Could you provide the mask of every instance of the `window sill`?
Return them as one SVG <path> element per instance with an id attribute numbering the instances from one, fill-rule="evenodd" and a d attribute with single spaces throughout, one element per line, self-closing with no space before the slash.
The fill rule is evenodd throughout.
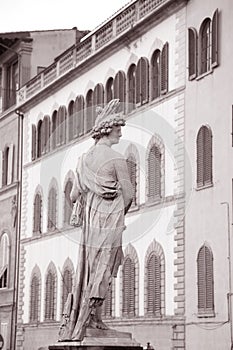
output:
<path id="1" fill-rule="evenodd" d="M 199 310 L 197 316 L 199 318 L 214 318 L 216 316 L 214 311 L 213 310 L 207 311 L 209 310 L 202 310 L 204 311 Z"/>
<path id="2" fill-rule="evenodd" d="M 200 191 L 205 189 L 212 188 L 213 187 L 213 183 L 209 184 L 208 184 L 198 187 L 195 188 L 196 191 Z"/>
<path id="3" fill-rule="evenodd" d="M 213 73 L 213 69 L 212 68 L 206 72 L 203 73 L 197 76 L 196 79 L 198 81 L 207 76 Z"/>
<path id="4" fill-rule="evenodd" d="M 147 199 L 147 202 L 144 204 L 148 207 L 161 204 L 162 202 L 162 197 L 156 197 L 158 198 L 151 199 Z"/>

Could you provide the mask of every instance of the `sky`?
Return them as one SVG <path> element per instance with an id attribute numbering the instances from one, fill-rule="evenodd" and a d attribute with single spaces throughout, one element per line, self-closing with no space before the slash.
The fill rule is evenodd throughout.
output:
<path id="1" fill-rule="evenodd" d="M 19 31 L 48 30 L 53 29 L 69 29 L 76 27 L 80 30 L 92 30 L 130 1 L 131 0 L 47 0 L 0 0 L 1 17 L 0 24 L 0 33 Z"/>

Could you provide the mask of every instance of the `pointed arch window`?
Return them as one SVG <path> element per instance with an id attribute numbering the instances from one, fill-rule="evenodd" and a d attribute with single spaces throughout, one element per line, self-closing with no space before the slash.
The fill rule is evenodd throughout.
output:
<path id="1" fill-rule="evenodd" d="M 161 160 L 162 156 L 160 148 L 155 144 L 153 144 L 150 149 L 149 151 L 148 158 L 148 200 L 154 201 L 155 200 L 160 200 L 161 198 L 161 182 L 162 178 L 161 174 L 162 174 L 161 164 Z"/>
<path id="2" fill-rule="evenodd" d="M 197 187 L 201 187 L 212 184 L 212 133 L 210 128 L 206 126 L 202 126 L 199 130 L 196 143 L 197 143 Z"/>
<path id="3" fill-rule="evenodd" d="M 32 137 L 31 156 L 32 160 L 35 160 L 37 155 L 36 152 L 37 148 L 36 137 L 36 125 L 33 124 L 32 127 Z"/>
<path id="4" fill-rule="evenodd" d="M 56 147 L 59 143 L 59 134 L 58 125 L 59 127 L 58 120 L 58 114 L 56 110 L 55 110 L 52 115 L 52 136 L 51 134 L 52 138 L 52 149 L 55 149 Z"/>
<path id="5" fill-rule="evenodd" d="M 123 111 L 124 109 L 125 100 L 126 88 L 126 80 L 125 73 L 122 71 L 118 71 L 114 79 L 114 98 L 115 98 L 119 99 L 121 103 L 120 110 Z"/>
<path id="6" fill-rule="evenodd" d="M 9 249 L 10 251 L 9 239 L 7 233 L 3 233 L 0 240 L 0 288 L 7 288 L 8 284 L 9 274 Z"/>
<path id="7" fill-rule="evenodd" d="M 149 92 L 149 66 L 148 59 L 145 57 L 141 57 L 138 62 L 136 68 L 136 103 L 137 105 L 141 105 L 147 102 L 148 102 Z"/>
<path id="8" fill-rule="evenodd" d="M 136 105 L 136 65 L 132 63 L 128 70 L 127 76 L 128 88 L 128 112 L 130 112 L 135 109 Z"/>
<path id="9" fill-rule="evenodd" d="M 197 262 L 197 268 L 198 290 L 198 312 L 200 316 L 203 314 L 214 314 L 214 289 L 213 266 L 213 255 L 211 249 L 207 245 L 203 245 L 200 249 L 198 253 Z"/>
<path id="10" fill-rule="evenodd" d="M 9 172 L 9 168 L 10 164 L 9 159 L 10 150 L 8 146 L 6 146 L 3 152 L 3 156 L 2 165 L 3 163 L 2 172 L 2 186 L 6 186 L 9 182 L 8 178 Z"/>
<path id="11" fill-rule="evenodd" d="M 39 320 L 39 292 L 40 284 L 38 276 L 34 275 L 32 278 L 31 282 L 30 291 L 30 313 L 29 318 L 30 322 L 38 322 Z"/>
<path id="12" fill-rule="evenodd" d="M 157 316 L 161 316 L 161 264 L 160 257 L 154 252 L 152 253 L 151 253 L 147 261 L 147 266 L 146 264 L 147 272 L 147 310 L 148 314 L 151 314 Z"/>
<path id="13" fill-rule="evenodd" d="M 69 224 L 70 220 L 70 218 L 72 211 L 72 202 L 70 196 L 70 195 L 72 188 L 73 184 L 71 180 L 68 180 L 65 187 L 64 196 L 64 222 L 65 224 Z"/>
<path id="14" fill-rule="evenodd" d="M 104 88 L 102 84 L 99 83 L 95 86 L 93 94 L 94 95 L 93 100 L 94 98 L 94 107 L 99 106 L 103 107 L 104 101 Z"/>
<path id="15" fill-rule="evenodd" d="M 122 280 L 123 286 L 122 285 L 123 295 L 123 304 L 122 309 L 124 317 L 125 316 L 134 316 L 135 314 L 135 293 L 136 287 L 135 268 L 135 264 L 133 260 L 128 256 L 124 259 L 122 272 L 123 274 L 123 282 Z"/>
<path id="16" fill-rule="evenodd" d="M 60 106 L 58 112 L 58 136 L 57 145 L 60 145 L 65 144 L 66 140 L 66 120 L 67 114 L 66 107 L 64 106 Z"/>
<path id="17" fill-rule="evenodd" d="M 72 271 L 67 267 L 66 267 L 63 273 L 62 280 L 62 312 L 64 309 L 64 307 L 67 300 L 68 294 L 72 292 Z"/>
<path id="18" fill-rule="evenodd" d="M 40 193 L 37 193 L 34 200 L 34 205 L 33 222 L 33 233 L 36 234 L 41 233 L 42 231 L 42 198 Z"/>
<path id="19" fill-rule="evenodd" d="M 169 59 L 168 55 L 169 53 L 169 49 L 168 42 L 166 42 L 163 47 L 162 49 L 161 56 L 161 94 L 164 94 L 168 92 L 168 87 L 169 71 Z"/>
<path id="20" fill-rule="evenodd" d="M 68 108 L 68 138 L 70 142 L 74 137 L 74 123 L 75 125 L 74 120 L 75 117 L 74 112 L 74 101 L 72 101 L 74 100 L 70 101 Z"/>
<path id="21" fill-rule="evenodd" d="M 188 41 L 189 59 L 189 68 L 188 66 L 189 72 L 189 80 L 190 80 L 194 79 L 197 75 L 197 58 L 198 50 L 197 43 L 198 41 L 197 32 L 195 28 L 188 28 Z"/>
<path id="22" fill-rule="evenodd" d="M 133 190 L 133 197 L 132 206 L 136 206 L 137 204 L 137 166 L 136 159 L 134 155 L 135 154 L 129 154 L 126 161 L 127 163 L 130 180 L 132 184 Z"/>
<path id="23" fill-rule="evenodd" d="M 54 273 L 50 270 L 49 270 L 46 277 L 45 294 L 45 315 L 44 319 L 47 320 L 55 320 L 56 294 L 56 278 Z"/>
<path id="24" fill-rule="evenodd" d="M 94 125 L 95 116 L 94 114 L 93 97 L 93 90 L 91 89 L 87 92 L 86 99 L 86 132 L 89 132 L 92 128 Z"/>
<path id="25" fill-rule="evenodd" d="M 37 156 L 38 158 L 41 157 L 42 153 L 42 122 L 40 119 L 37 126 Z"/>
<path id="26" fill-rule="evenodd" d="M 57 192 L 55 188 L 53 187 L 52 187 L 49 192 L 48 201 L 48 223 L 47 225 L 48 231 L 52 231 L 56 229 L 57 225 Z"/>
<path id="27" fill-rule="evenodd" d="M 49 116 L 45 116 L 42 123 L 42 154 L 44 154 L 48 152 L 49 150 L 50 132 L 50 120 Z"/>
<path id="28" fill-rule="evenodd" d="M 209 71 L 211 67 L 211 20 L 207 17 L 202 24 L 200 30 L 200 36 L 199 34 L 200 40 L 200 73 L 202 74 Z"/>
<path id="29" fill-rule="evenodd" d="M 110 77 L 107 81 L 105 88 L 105 101 L 106 103 L 110 102 L 113 98 L 113 85 L 114 81 L 112 77 Z"/>

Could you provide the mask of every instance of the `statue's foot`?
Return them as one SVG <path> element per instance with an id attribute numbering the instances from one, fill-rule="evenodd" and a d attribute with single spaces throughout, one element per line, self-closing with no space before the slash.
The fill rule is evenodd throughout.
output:
<path id="1" fill-rule="evenodd" d="M 96 328 L 104 330 L 110 329 L 109 328 L 102 320 L 98 320 L 96 324 Z"/>

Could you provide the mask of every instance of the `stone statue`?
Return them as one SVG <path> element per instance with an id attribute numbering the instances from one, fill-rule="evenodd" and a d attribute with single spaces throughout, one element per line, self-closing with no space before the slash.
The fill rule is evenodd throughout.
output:
<path id="1" fill-rule="evenodd" d="M 75 205 L 76 214 L 70 219 L 75 226 L 82 226 L 82 239 L 79 252 L 79 257 L 73 290 L 69 295 L 64 309 L 62 322 L 59 333 L 59 341 L 74 340 L 82 340 L 85 334 L 86 328 L 108 329 L 108 327 L 103 323 L 101 315 L 101 307 L 111 284 L 112 277 L 116 277 L 123 259 L 122 242 L 122 234 L 125 228 L 124 218 L 132 203 L 133 191 L 128 172 L 127 163 L 123 156 L 110 147 L 114 144 L 118 144 L 121 136 L 121 127 L 125 125 L 125 121 L 117 111 L 119 107 L 119 100 L 111 100 L 104 108 L 99 110 L 92 132 L 92 136 L 95 140 L 95 144 L 84 154 L 79 159 L 76 174 L 76 182 L 71 193 L 71 198 Z"/>

